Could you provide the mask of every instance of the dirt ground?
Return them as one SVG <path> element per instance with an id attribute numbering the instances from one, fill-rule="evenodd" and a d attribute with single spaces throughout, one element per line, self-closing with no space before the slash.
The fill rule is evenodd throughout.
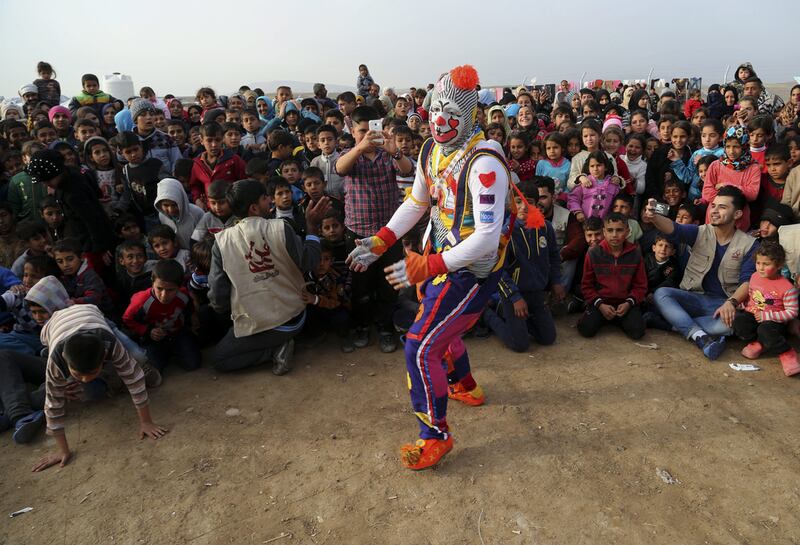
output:
<path id="1" fill-rule="evenodd" d="M 415 474 L 400 467 L 398 445 L 415 438 L 416 424 L 409 407 L 401 352 L 384 356 L 373 346 L 350 355 L 340 354 L 333 339 L 320 348 L 298 352 L 293 373 L 275 378 L 266 368 L 222 377 L 206 368 L 191 374 L 169 371 L 164 385 L 151 394 L 154 419 L 172 429 L 168 437 L 157 442 L 136 440 L 136 416 L 128 396 L 69 410 L 68 437 L 77 455 L 67 467 L 32 475 L 29 467 L 53 445 L 43 437 L 29 446 L 15 446 L 7 432 L 0 442 L 0 514 L 31 506 L 34 510 L 0 524 L 0 545 L 66 544 L 383 544 L 800 544 L 800 433 L 798 429 L 798 380 L 784 378 L 776 359 L 760 359 L 761 372 L 735 373 L 726 364 L 741 360 L 736 342 L 715 364 L 704 360 L 697 349 L 673 335 L 650 331 L 642 343 L 657 342 L 657 351 L 640 347 L 612 330 L 593 340 L 579 338 L 572 317 L 560 319 L 558 344 L 516 355 L 503 348 L 496 338 L 467 340 L 475 375 L 487 392 L 488 404 L 478 408 L 451 404 L 450 419 L 457 445 L 437 469 Z M 679 482 L 667 485 L 656 472 L 665 469 Z"/>

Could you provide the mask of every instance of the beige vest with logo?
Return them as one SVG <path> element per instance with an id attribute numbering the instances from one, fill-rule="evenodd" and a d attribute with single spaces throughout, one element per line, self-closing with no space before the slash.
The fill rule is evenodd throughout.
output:
<path id="1" fill-rule="evenodd" d="M 232 283 L 231 302 L 231 313 L 235 338 L 244 337 L 280 326 L 302 312 L 306 306 L 301 299 L 301 292 L 305 284 L 302 273 L 286 250 L 285 237 L 285 224 L 284 220 L 249 217 L 215 235 L 222 259 L 223 268 Z"/>
<path id="2" fill-rule="evenodd" d="M 713 226 L 709 225 L 704 225 L 699 227 L 697 238 L 691 248 L 691 252 L 680 287 L 684 290 L 703 293 L 702 281 L 713 265 L 717 244 Z M 754 243 L 755 239 L 742 231 L 737 229 L 725 252 L 718 269 L 718 278 L 725 293 L 730 297 L 740 285 L 739 278 L 743 259 Z"/>

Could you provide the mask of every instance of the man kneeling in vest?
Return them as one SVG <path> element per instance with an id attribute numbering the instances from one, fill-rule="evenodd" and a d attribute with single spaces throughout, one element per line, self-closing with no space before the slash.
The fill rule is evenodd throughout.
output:
<path id="1" fill-rule="evenodd" d="M 282 375 L 290 371 L 295 337 L 301 330 L 305 321 L 305 306 L 301 294 L 305 284 L 303 274 L 314 270 L 320 261 L 321 249 L 317 234 L 322 220 L 330 205 L 326 196 L 306 210 L 307 235 L 302 243 L 290 224 L 281 219 L 264 219 L 272 204 L 264 185 L 254 180 L 241 180 L 232 185 L 227 196 L 234 215 L 242 219 L 236 224 L 216 234 L 208 280 L 210 305 L 219 313 L 230 313 L 234 325 L 214 349 L 213 366 L 219 371 L 230 371 L 271 362 L 273 374 Z"/>
<path id="2" fill-rule="evenodd" d="M 655 199 L 650 199 L 643 217 L 644 221 L 652 223 L 659 231 L 670 236 L 675 244 L 683 243 L 691 245 L 691 253 L 679 288 L 660 288 L 655 291 L 654 296 L 657 308 L 674 329 L 696 344 L 707 358 L 715 361 L 725 349 L 725 336 L 733 334 L 732 326 L 736 307 L 747 297 L 749 280 L 755 269 L 753 254 L 758 246 L 757 240 L 735 227 L 736 221 L 741 218 L 746 201 L 742 192 L 734 186 L 725 186 L 720 189 L 710 206 L 710 223 L 701 226 L 676 224 L 668 218 L 655 213 Z"/>

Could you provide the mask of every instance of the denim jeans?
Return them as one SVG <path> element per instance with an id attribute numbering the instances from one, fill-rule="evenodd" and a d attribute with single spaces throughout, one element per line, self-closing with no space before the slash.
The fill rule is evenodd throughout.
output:
<path id="1" fill-rule="evenodd" d="M 654 294 L 655 304 L 662 316 L 672 325 L 673 329 L 688 339 L 696 332 L 701 330 L 710 335 L 719 335 L 728 336 L 733 334 L 732 328 L 725 325 L 720 318 L 714 318 L 714 312 L 728 299 L 722 296 L 697 293 L 675 288 L 658 288 Z"/>
<path id="2" fill-rule="evenodd" d="M 39 334 L 31 332 L 24 332 L 13 331 L 6 333 L 0 333 L 0 350 L 8 350 L 32 356 L 36 356 L 40 354 L 43 347 L 41 344 Z"/>
<path id="3" fill-rule="evenodd" d="M 198 342 L 195 336 L 190 332 L 186 327 L 175 334 L 158 341 L 150 341 L 144 346 L 150 363 L 161 373 L 173 357 L 180 367 L 188 372 L 197 369 L 201 366 L 201 354 Z"/>

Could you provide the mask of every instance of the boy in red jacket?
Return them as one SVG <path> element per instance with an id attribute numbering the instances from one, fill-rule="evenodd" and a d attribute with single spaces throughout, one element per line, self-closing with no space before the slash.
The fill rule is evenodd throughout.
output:
<path id="1" fill-rule="evenodd" d="M 195 158 L 189 181 L 189 186 L 193 203 L 207 211 L 206 198 L 207 190 L 212 181 L 219 180 L 225 180 L 233 182 L 246 178 L 246 164 L 241 157 L 231 150 L 223 150 L 223 140 L 224 132 L 222 127 L 217 122 L 211 122 L 203 125 L 200 130 L 202 144 L 205 151 Z"/>
<path id="2" fill-rule="evenodd" d="M 589 249 L 584 262 L 582 289 L 587 309 L 577 325 L 578 332 L 585 337 L 592 337 L 605 325 L 612 322 L 620 326 L 629 338 L 638 339 L 645 334 L 645 325 L 639 308 L 647 293 L 647 277 L 641 252 L 639 246 L 626 241 L 629 233 L 627 219 L 619 213 L 611 213 L 604 220 L 604 239 L 600 244 Z"/>
<path id="3" fill-rule="evenodd" d="M 130 304 L 123 316 L 123 324 L 141 339 L 146 349 L 150 364 L 161 372 L 174 355 L 182 369 L 191 370 L 199 368 L 201 363 L 201 356 L 197 339 L 189 328 L 188 323 L 193 316 L 191 299 L 186 288 L 182 287 L 184 272 L 182 266 L 174 260 L 166 259 L 157 262 L 152 271 L 152 288 L 134 294 Z"/>

